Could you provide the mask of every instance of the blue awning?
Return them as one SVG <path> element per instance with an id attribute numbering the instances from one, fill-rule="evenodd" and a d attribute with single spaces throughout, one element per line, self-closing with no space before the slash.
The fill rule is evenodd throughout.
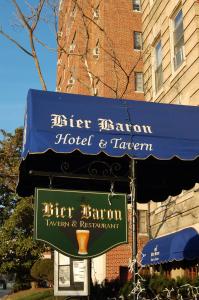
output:
<path id="1" fill-rule="evenodd" d="M 142 265 L 145 266 L 160 264 L 176 261 L 189 260 L 193 260 L 199 257 L 199 235 L 196 229 L 192 227 L 189 227 L 174 233 L 150 240 L 144 247 L 142 253 Z"/>
<path id="2" fill-rule="evenodd" d="M 192 160 L 199 156 L 199 107 L 176 105 L 163 104 L 139 101 L 112 99 L 61 93 L 30 90 L 28 94 L 27 103 L 26 126 L 24 143 L 23 158 L 30 154 L 44 153 L 50 149 L 57 153 L 70 153 L 78 149 L 82 154 L 96 155 L 102 152 L 112 157 L 120 157 L 126 155 L 136 159 L 145 159 L 150 156 L 160 159 L 168 160 L 173 157 L 177 157 L 184 160 Z"/>
<path id="3" fill-rule="evenodd" d="M 25 119 L 24 142 L 17 191 L 20 196 L 33 196 L 35 187 L 49 187 L 49 178 L 54 178 L 52 187 L 78 189 L 105 191 L 110 191 L 110 181 L 114 179 L 114 191 L 121 193 L 130 193 L 129 184 L 130 179 L 129 174 L 131 159 L 136 159 L 136 191 L 138 202 L 145 203 L 151 200 L 158 201 L 164 201 L 169 195 L 176 196 L 184 189 L 191 189 L 199 179 L 199 107 L 163 104 L 141 101 L 113 99 L 34 90 L 30 90 L 27 99 L 27 109 Z M 96 167 L 95 162 L 101 162 L 102 169 Z M 96 175 L 97 179 L 90 180 Z"/>

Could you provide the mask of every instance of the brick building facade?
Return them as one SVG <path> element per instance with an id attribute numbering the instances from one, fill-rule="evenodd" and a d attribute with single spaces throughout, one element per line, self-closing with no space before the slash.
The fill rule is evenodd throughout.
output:
<path id="1" fill-rule="evenodd" d="M 106 97 L 144 100 L 142 77 L 142 73 L 143 65 L 142 60 L 141 17 L 141 11 L 133 9 L 132 1 L 99 1 L 95 0 L 83 1 L 72 0 L 68 1 L 62 1 L 60 8 L 59 37 L 59 43 L 57 77 L 57 89 L 63 92 L 105 96 Z"/>
<path id="2" fill-rule="evenodd" d="M 119 98 L 139 100 L 144 100 L 143 85 L 143 73 L 141 23 L 142 14 L 140 1 L 114 0 L 105 1 L 93 0 L 64 0 L 60 2 L 59 18 L 58 49 L 57 72 L 57 91 L 114 98 Z M 115 279 L 121 275 L 128 276 L 128 264 L 129 260 L 132 256 L 131 212 L 129 209 L 129 244 L 117 247 L 104 255 L 102 259 L 98 261 L 96 269 L 105 264 L 105 270 L 98 281 L 105 279 Z M 145 227 L 138 236 L 139 251 L 147 239 L 147 230 L 146 226 L 147 218 L 147 205 L 141 205 L 137 208 L 144 213 L 137 213 L 140 217 L 138 223 L 145 223 Z"/>
<path id="3" fill-rule="evenodd" d="M 110 251 L 106 253 L 106 278 L 110 279 L 114 279 L 118 277 L 119 276 L 122 281 L 124 281 L 131 278 L 131 274 L 128 270 L 129 259 L 131 259 L 132 255 L 132 228 L 131 209 L 129 209 L 128 218 L 128 242 L 127 246 L 126 244 L 116 247 Z M 147 227 L 147 216 L 146 205 L 141 204 L 143 205 L 138 206 L 138 261 L 139 263 L 141 257 L 140 256 L 141 250 L 148 240 Z M 146 218 L 145 220 L 142 219 L 144 218 L 139 216 L 139 212 L 144 213 L 144 214 Z"/>

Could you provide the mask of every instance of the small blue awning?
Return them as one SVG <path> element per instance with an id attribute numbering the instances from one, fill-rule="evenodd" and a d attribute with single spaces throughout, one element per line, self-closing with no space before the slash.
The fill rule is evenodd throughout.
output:
<path id="1" fill-rule="evenodd" d="M 175 261 L 189 260 L 193 260 L 199 257 L 199 235 L 197 231 L 194 227 L 189 227 L 174 233 L 150 240 L 144 247 L 142 253 L 142 265 L 147 266 L 161 264 L 170 262 Z"/>
<path id="2" fill-rule="evenodd" d="M 166 160 L 176 157 L 185 160 L 193 160 L 199 156 L 199 107 L 163 104 L 140 101 L 115 99 L 110 99 L 104 98 L 61 93 L 30 90 L 27 99 L 26 131 L 24 142 L 23 159 L 29 154 L 44 153 L 50 149 L 57 153 L 70 153 L 78 149 L 82 154 L 96 155 L 102 152 L 112 157 L 120 157 L 127 155 L 136 159 L 145 159 L 150 156 L 160 159 Z"/>

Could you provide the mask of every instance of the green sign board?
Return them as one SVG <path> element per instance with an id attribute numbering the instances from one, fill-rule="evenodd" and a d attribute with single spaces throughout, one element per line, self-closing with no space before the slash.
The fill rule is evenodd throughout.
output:
<path id="1" fill-rule="evenodd" d="M 122 194 L 115 194 L 111 196 L 107 193 L 77 191 L 65 190 L 41 189 L 36 189 L 35 214 L 35 236 L 37 240 L 41 240 L 49 244 L 58 251 L 68 256 L 80 258 L 89 258 L 97 256 L 120 244 L 127 243 L 127 208 L 126 195 Z"/>

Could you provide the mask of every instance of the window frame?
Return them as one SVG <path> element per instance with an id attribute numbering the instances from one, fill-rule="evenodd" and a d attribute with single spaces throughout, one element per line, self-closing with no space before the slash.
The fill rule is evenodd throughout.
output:
<path id="1" fill-rule="evenodd" d="M 172 28 L 171 33 L 172 57 L 172 66 L 173 72 L 176 72 L 181 66 L 185 60 L 185 52 L 184 45 L 185 47 L 184 38 L 184 33 L 183 18 L 183 14 L 182 7 L 180 7 L 173 15 L 171 19 L 171 24 Z M 177 40 L 175 43 L 175 34 L 177 37 L 177 30 L 182 31 L 182 34 Z M 182 18 L 180 22 L 179 21 L 177 25 L 177 17 L 178 17 L 180 13 Z M 177 62 L 177 59 L 179 59 L 179 62 Z M 178 51 L 175 50 L 178 49 Z M 182 26 L 182 30 L 181 29 Z"/>
<path id="2" fill-rule="evenodd" d="M 154 65 L 153 63 L 154 69 L 154 88 L 155 94 L 159 94 L 157 93 L 162 89 L 163 85 L 163 64 L 162 45 L 162 41 L 160 37 L 156 42 L 154 46 Z M 160 45 L 160 53 L 161 51 L 160 58 L 161 58 L 159 62 L 158 59 L 158 45 Z M 157 75 L 160 74 L 160 79 L 159 77 L 160 83 L 161 84 L 158 84 Z"/>
<path id="3" fill-rule="evenodd" d="M 93 20 L 98 20 L 100 16 L 100 8 L 99 10 L 100 6 L 100 2 L 96 7 L 93 8 Z"/>
<path id="4" fill-rule="evenodd" d="M 143 210 L 138 210 L 138 233 L 141 234 L 147 234 L 148 232 L 148 211 L 146 210 L 141 209 Z M 141 223 L 141 218 L 143 219 L 144 217 L 144 222 L 142 221 Z M 145 214 L 141 216 L 142 213 L 143 213 Z"/>
<path id="5" fill-rule="evenodd" d="M 143 74 L 144 76 L 143 72 L 136 71 L 135 73 L 134 71 L 134 77 L 135 81 L 134 79 L 135 83 L 135 92 L 144 93 L 144 78 Z M 137 75 L 140 74 L 142 74 L 142 90 L 141 90 L 137 88 L 138 86 L 137 79 L 138 79 Z"/>
<path id="6" fill-rule="evenodd" d="M 94 48 L 93 49 L 93 57 L 97 59 L 99 59 L 100 53 L 100 46 L 99 39 L 98 39 Z"/>
<path id="7" fill-rule="evenodd" d="M 71 8 L 70 13 L 70 17 L 73 19 L 75 19 L 77 11 L 77 5 L 75 2 Z"/>
<path id="8" fill-rule="evenodd" d="M 141 51 L 142 49 L 142 32 L 138 31 L 134 31 L 133 34 L 134 48 L 134 50 Z M 138 46 L 136 46 L 136 40 L 137 42 L 136 35 L 137 33 L 139 36 L 139 41 L 140 41 Z"/>
<path id="9" fill-rule="evenodd" d="M 132 3 L 133 11 L 137 12 L 141 12 L 141 0 L 132 0 Z M 137 1 L 140 3 L 138 4 L 134 3 Z M 137 10 L 135 6 L 136 6 L 136 4 L 138 8 Z"/>
<path id="10" fill-rule="evenodd" d="M 69 47 L 69 53 L 73 53 L 75 49 L 76 45 L 76 31 L 75 31 L 72 39 Z"/>

